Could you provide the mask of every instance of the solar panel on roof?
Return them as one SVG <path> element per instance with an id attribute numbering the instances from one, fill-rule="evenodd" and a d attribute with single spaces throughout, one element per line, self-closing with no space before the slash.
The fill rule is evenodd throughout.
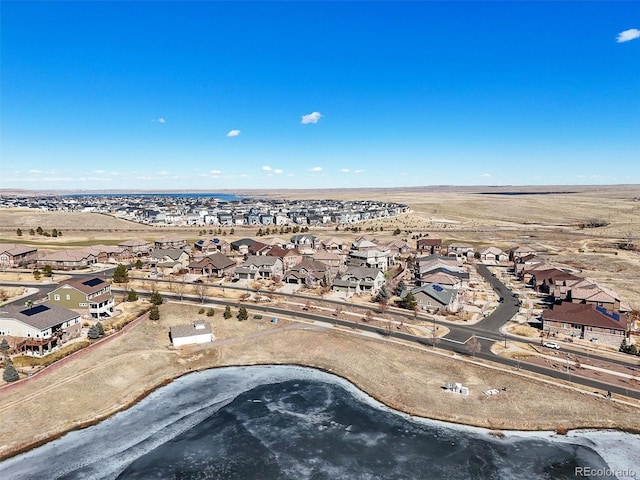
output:
<path id="1" fill-rule="evenodd" d="M 103 283 L 103 280 L 99 278 L 92 278 L 82 282 L 82 284 L 88 286 L 93 287 L 102 283 Z"/>
<path id="2" fill-rule="evenodd" d="M 443 287 L 442 287 L 438 285 L 433 285 L 433 289 L 439 292 L 443 291 Z"/>
<path id="3" fill-rule="evenodd" d="M 36 305 L 29 308 L 23 309 L 20 313 L 26 316 L 30 316 L 34 315 L 50 310 L 49 306 L 43 305 Z"/>

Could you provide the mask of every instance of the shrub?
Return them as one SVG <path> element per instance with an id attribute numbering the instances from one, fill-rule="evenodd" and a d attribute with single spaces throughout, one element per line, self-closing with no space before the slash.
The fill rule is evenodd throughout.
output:
<path id="1" fill-rule="evenodd" d="M 132 290 L 129 291 L 127 295 L 127 301 L 130 302 L 134 302 L 138 300 L 138 296 L 136 291 L 132 289 Z"/>
<path id="2" fill-rule="evenodd" d="M 204 314 L 205 310 L 203 307 L 201 307 L 198 312 L 198 314 Z"/>
<path id="3" fill-rule="evenodd" d="M 232 317 L 232 314 L 231 309 L 229 305 L 228 304 L 225 308 L 223 315 L 224 318 L 227 319 L 228 319 Z"/>
<path id="4" fill-rule="evenodd" d="M 215 312 L 213 308 L 209 308 L 207 311 L 206 316 L 211 317 L 213 317 Z"/>

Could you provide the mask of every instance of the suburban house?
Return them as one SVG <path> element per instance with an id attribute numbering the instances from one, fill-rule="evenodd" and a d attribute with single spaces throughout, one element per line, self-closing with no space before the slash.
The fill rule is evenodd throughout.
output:
<path id="1" fill-rule="evenodd" d="M 521 257 L 513 258 L 513 269 L 515 273 L 518 278 L 522 278 L 524 271 L 531 268 L 535 265 L 545 264 L 545 260 L 538 256 L 534 254 L 530 254 Z"/>
<path id="2" fill-rule="evenodd" d="M 154 241 L 154 247 L 157 249 L 184 249 L 187 245 L 186 240 L 182 238 L 172 237 L 163 237 Z"/>
<path id="3" fill-rule="evenodd" d="M 347 265 L 352 266 L 356 266 L 379 269 L 385 271 L 389 268 L 391 259 L 389 250 L 382 250 L 375 248 L 377 249 L 357 250 L 351 250 L 347 258 Z"/>
<path id="4" fill-rule="evenodd" d="M 285 272 L 291 269 L 301 262 L 303 258 L 302 254 L 295 248 L 291 249 L 285 249 L 278 246 L 272 246 L 266 255 L 270 256 L 274 256 L 281 259 L 283 263 L 283 268 Z"/>
<path id="5" fill-rule="evenodd" d="M 319 250 L 313 254 L 312 259 L 320 262 L 328 266 L 333 275 L 334 274 L 337 273 L 340 268 L 343 264 L 342 255 L 332 252 L 321 250 Z"/>
<path id="6" fill-rule="evenodd" d="M 208 255 L 199 260 L 189 263 L 187 267 L 190 274 L 195 274 L 210 277 L 215 277 L 220 278 L 232 276 L 236 267 L 237 263 L 225 255 L 219 252 L 209 255 Z"/>
<path id="7" fill-rule="evenodd" d="M 415 288 L 410 291 L 413 295 L 417 302 L 419 307 L 423 310 L 433 311 L 444 310 L 451 312 L 458 310 L 458 293 L 457 289 L 441 285 L 437 283 L 430 283 Z M 405 298 L 409 291 L 402 291 L 400 297 Z"/>
<path id="8" fill-rule="evenodd" d="M 384 248 L 389 250 L 393 256 L 398 255 L 407 255 L 412 252 L 412 248 L 406 241 L 399 239 L 394 239 L 384 246 Z"/>
<path id="9" fill-rule="evenodd" d="M 125 258 L 125 250 L 120 247 L 116 246 L 98 245 L 93 245 L 84 248 L 83 251 L 96 257 L 97 263 L 115 263 L 119 260 Z"/>
<path id="10" fill-rule="evenodd" d="M 306 258 L 289 270 L 284 277 L 284 283 L 302 284 L 309 286 L 315 286 L 321 283 L 329 270 L 327 266 L 321 262 Z"/>
<path id="11" fill-rule="evenodd" d="M 439 255 L 441 251 L 442 245 L 442 240 L 433 238 L 421 238 L 417 240 L 417 250 L 419 254 L 430 254 Z"/>
<path id="12" fill-rule="evenodd" d="M 460 288 L 462 285 L 462 279 L 455 275 L 449 274 L 444 271 L 438 270 L 433 270 L 433 271 L 426 273 L 420 277 L 419 282 L 421 285 L 432 284 L 438 284 L 442 286 L 454 288 Z"/>
<path id="13" fill-rule="evenodd" d="M 619 347 L 622 341 L 626 338 L 630 323 L 629 318 L 625 315 L 607 312 L 604 308 L 589 304 L 577 304 L 564 302 L 558 305 L 554 305 L 552 309 L 543 311 L 541 318 L 543 330 L 546 334 L 554 336 L 561 335 L 578 338 L 609 345 Z"/>
<path id="14" fill-rule="evenodd" d="M 213 335 L 211 326 L 209 323 L 198 320 L 190 324 L 173 326 L 170 327 L 170 337 L 173 347 L 176 348 L 186 345 L 208 343 L 213 341 L 215 337 Z"/>
<path id="15" fill-rule="evenodd" d="M 71 250 L 62 250 L 53 252 L 40 256 L 37 261 L 37 266 L 42 267 L 48 265 L 57 270 L 71 270 L 89 267 L 87 266 L 97 263 L 97 259 L 96 255 L 85 250 Z"/>
<path id="16" fill-rule="evenodd" d="M 231 247 L 233 251 L 241 252 L 241 254 L 248 255 L 249 253 L 249 247 L 256 243 L 256 240 L 249 238 L 244 238 L 231 242 Z"/>
<path id="17" fill-rule="evenodd" d="M 537 254 L 536 250 L 530 247 L 526 246 L 516 246 L 511 248 L 509 252 L 510 256 L 510 259 L 514 260 L 520 258 L 531 255 L 535 255 Z"/>
<path id="18" fill-rule="evenodd" d="M 194 248 L 195 252 L 199 252 L 204 255 L 206 255 L 217 252 L 227 253 L 232 249 L 228 241 L 222 240 L 218 238 L 210 238 L 208 239 L 201 239 L 197 240 L 194 244 Z"/>
<path id="19" fill-rule="evenodd" d="M 30 246 L 15 244 L 0 244 L 0 267 L 6 268 L 9 267 L 25 267 L 34 263 L 37 261 L 37 248 Z"/>
<path id="20" fill-rule="evenodd" d="M 12 304 L 2 306 L 0 313 L 0 337 L 4 337 L 14 349 L 24 355 L 42 356 L 51 353 L 54 349 L 72 338 L 77 337 L 81 334 L 82 324 L 80 314 L 74 311 L 57 305 L 43 304 L 20 306 Z"/>
<path id="21" fill-rule="evenodd" d="M 111 292 L 111 287 L 109 283 L 98 277 L 84 278 L 69 281 L 61 282 L 57 288 L 48 294 L 48 301 L 53 305 L 59 306 L 81 312 L 87 312 L 94 318 L 112 317 L 115 304 L 115 299 Z"/>
<path id="22" fill-rule="evenodd" d="M 447 246 L 447 254 L 449 257 L 453 257 L 457 259 L 462 260 L 473 258 L 475 250 L 473 246 L 469 244 L 461 243 L 452 243 Z"/>
<path id="23" fill-rule="evenodd" d="M 348 251 L 349 247 L 348 243 L 342 239 L 336 238 L 334 237 L 327 240 L 321 242 L 321 246 L 325 251 L 339 253 Z"/>
<path id="24" fill-rule="evenodd" d="M 125 250 L 125 255 L 129 258 L 147 256 L 149 255 L 153 247 L 152 243 L 143 239 L 132 239 L 119 243 L 118 246 Z"/>
<path id="25" fill-rule="evenodd" d="M 363 267 L 350 266 L 344 274 L 337 276 L 334 280 L 332 287 L 333 291 L 342 291 L 351 292 L 356 294 L 361 293 L 370 293 L 375 295 L 385 283 L 385 278 L 383 273 L 380 269 Z"/>
<path id="26" fill-rule="evenodd" d="M 566 295 L 566 301 L 576 304 L 590 304 L 601 307 L 611 312 L 615 312 L 624 310 L 618 294 L 609 289 L 600 286 L 587 280 L 583 283 L 572 286 L 568 291 Z"/>
<path id="27" fill-rule="evenodd" d="M 187 268 L 190 259 L 188 253 L 182 249 L 174 248 L 166 249 L 154 248 L 149 257 L 148 262 L 151 267 L 156 269 L 158 273 L 165 275 L 178 273 L 182 270 Z"/>
<path id="28" fill-rule="evenodd" d="M 269 251 L 271 249 L 271 245 L 266 244 L 259 241 L 256 241 L 255 243 L 249 246 L 248 250 L 248 254 L 253 255 L 266 255 Z"/>
<path id="29" fill-rule="evenodd" d="M 509 255 L 505 252 L 497 247 L 491 246 L 479 251 L 480 259 L 483 263 L 496 264 L 501 262 L 508 261 Z"/>
<path id="30" fill-rule="evenodd" d="M 242 265 L 235 269 L 234 277 L 238 279 L 254 280 L 259 279 L 268 279 L 279 276 L 280 278 L 283 274 L 283 263 L 280 258 L 273 256 L 249 256 Z"/>
<path id="31" fill-rule="evenodd" d="M 290 240 L 292 244 L 302 252 L 304 250 L 304 252 L 317 249 L 320 244 L 319 239 L 315 235 L 307 234 L 301 234 L 292 236 Z"/>
<path id="32" fill-rule="evenodd" d="M 453 281 L 435 277 L 433 276 L 439 274 L 444 274 L 450 277 L 454 277 L 458 279 L 461 285 L 467 283 L 469 279 L 469 274 L 464 267 L 459 265 L 457 260 L 449 258 L 445 258 L 434 255 L 424 257 L 419 257 L 416 259 L 415 276 L 416 282 L 421 285 L 428 283 L 435 283 L 447 284 Z"/>

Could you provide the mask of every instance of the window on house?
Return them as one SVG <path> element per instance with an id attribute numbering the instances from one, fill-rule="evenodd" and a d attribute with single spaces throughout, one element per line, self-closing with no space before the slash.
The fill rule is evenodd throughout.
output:
<path id="1" fill-rule="evenodd" d="M 66 295 L 66 299 L 67 301 L 71 300 L 71 298 L 69 294 Z"/>
<path id="2" fill-rule="evenodd" d="M 54 300 L 57 301 L 61 300 L 60 299 L 60 295 L 59 294 L 55 294 L 54 296 Z"/>

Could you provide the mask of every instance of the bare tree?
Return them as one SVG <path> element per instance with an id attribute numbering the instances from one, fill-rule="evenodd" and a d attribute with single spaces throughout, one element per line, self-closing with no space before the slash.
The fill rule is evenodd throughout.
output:
<path id="1" fill-rule="evenodd" d="M 440 338 L 437 331 L 438 327 L 434 325 L 431 331 L 431 342 L 434 349 L 435 349 L 436 345 L 440 342 Z"/>
<path id="2" fill-rule="evenodd" d="M 473 335 L 469 341 L 468 339 L 467 346 L 467 350 L 471 353 L 474 358 L 475 354 L 479 353 L 481 350 L 481 345 L 479 341 L 477 339 L 475 335 Z"/>
<path id="3" fill-rule="evenodd" d="M 180 300 L 183 300 L 183 297 L 186 289 L 186 285 L 184 277 L 183 277 L 177 282 L 176 287 L 176 291 L 178 294 L 180 298 Z"/>
<path id="4" fill-rule="evenodd" d="M 201 303 L 205 303 L 204 302 L 208 294 L 209 289 L 207 285 L 203 283 L 200 283 L 195 285 L 194 289 L 197 296 Z"/>
<path id="5" fill-rule="evenodd" d="M 372 314 L 371 310 L 366 310 L 364 320 L 368 323 L 370 323 L 373 318 L 373 314 Z"/>

